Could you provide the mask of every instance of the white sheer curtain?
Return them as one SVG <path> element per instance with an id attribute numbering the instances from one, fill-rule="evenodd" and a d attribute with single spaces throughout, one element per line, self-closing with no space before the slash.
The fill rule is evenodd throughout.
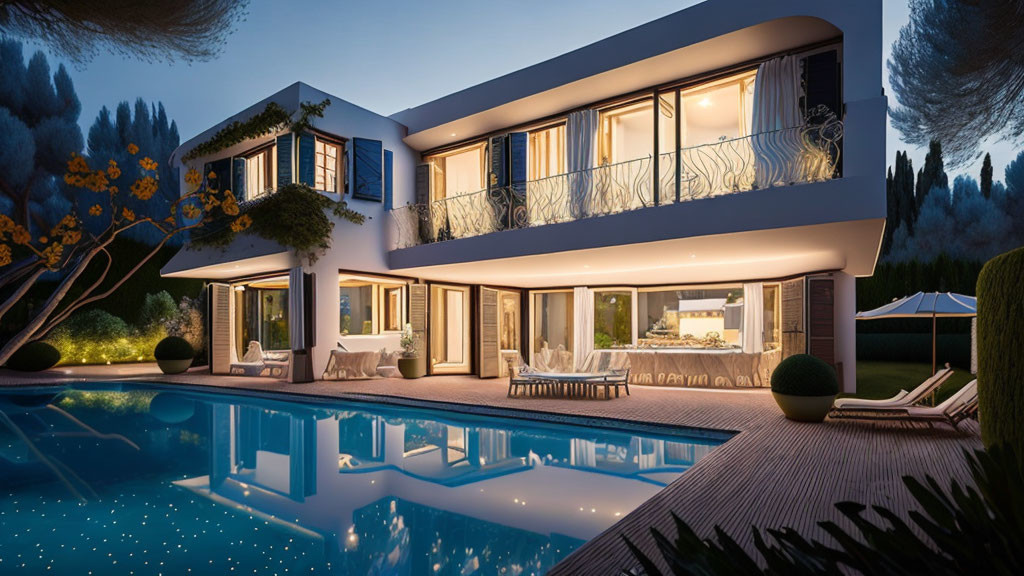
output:
<path id="1" fill-rule="evenodd" d="M 589 171 L 594 167 L 599 119 L 599 111 L 590 109 L 569 113 L 566 123 L 566 140 L 567 170 L 569 174 L 569 212 L 576 219 L 587 215 L 592 186 L 592 175 Z"/>
<path id="2" fill-rule="evenodd" d="M 758 353 L 763 352 L 763 287 L 761 283 L 745 283 L 743 287 L 743 316 L 741 340 L 743 353 Z"/>
<path id="3" fill-rule="evenodd" d="M 574 340 L 573 347 L 575 371 L 583 371 L 586 363 L 594 348 L 594 296 L 593 291 L 586 287 L 575 287 L 573 296 L 574 308 L 573 314 L 574 318 Z"/>
<path id="4" fill-rule="evenodd" d="M 755 177 L 758 188 L 784 185 L 799 180 L 800 173 L 798 160 L 800 151 L 798 139 L 794 138 L 796 130 L 783 130 L 795 128 L 801 124 L 799 105 L 800 88 L 799 79 L 799 60 L 794 56 L 784 56 L 764 62 L 760 65 L 755 79 L 751 133 L 755 156 Z"/>

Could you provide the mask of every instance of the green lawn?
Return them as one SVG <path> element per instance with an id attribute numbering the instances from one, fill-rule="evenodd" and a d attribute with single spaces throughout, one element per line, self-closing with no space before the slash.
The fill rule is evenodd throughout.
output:
<path id="1" fill-rule="evenodd" d="M 857 365 L 857 394 L 851 396 L 869 399 L 880 399 L 891 397 L 901 389 L 911 390 L 926 379 L 931 371 L 931 365 L 922 363 L 876 362 L 861 361 Z M 937 402 L 941 402 L 975 377 L 967 368 L 954 367 L 954 373 L 938 391 Z"/>

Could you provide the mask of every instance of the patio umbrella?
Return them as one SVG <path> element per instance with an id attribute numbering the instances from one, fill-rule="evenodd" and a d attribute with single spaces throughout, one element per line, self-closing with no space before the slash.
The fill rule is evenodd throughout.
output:
<path id="1" fill-rule="evenodd" d="M 941 293 L 937 292 L 927 293 L 919 292 L 915 294 L 899 299 L 873 310 L 858 313 L 855 319 L 862 320 L 889 318 L 915 318 L 932 317 L 932 374 L 936 372 L 936 321 L 938 317 L 975 317 L 977 313 L 977 302 L 975 297 L 952 293 Z"/>

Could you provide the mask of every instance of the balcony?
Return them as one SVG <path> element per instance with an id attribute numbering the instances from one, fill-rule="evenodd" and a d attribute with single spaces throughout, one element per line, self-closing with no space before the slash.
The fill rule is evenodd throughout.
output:
<path id="1" fill-rule="evenodd" d="M 405 205 L 391 211 L 391 250 L 506 231 L 574 221 L 701 199 L 828 180 L 839 177 L 843 124 L 834 118 L 823 122 L 683 148 L 676 151 L 512 185 L 445 198 L 426 204 Z"/>

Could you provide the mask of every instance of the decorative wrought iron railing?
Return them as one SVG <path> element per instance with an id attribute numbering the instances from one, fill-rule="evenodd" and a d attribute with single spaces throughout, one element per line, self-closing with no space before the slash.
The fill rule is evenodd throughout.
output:
<path id="1" fill-rule="evenodd" d="M 680 149 L 676 151 L 648 157 L 491 189 L 449 197 L 426 204 L 407 205 L 392 210 L 392 248 L 397 249 L 422 244 L 476 236 L 505 230 L 540 226 L 629 211 L 647 207 L 763 189 L 832 179 L 838 176 L 843 127 L 840 121 L 831 116 L 820 122 Z"/>

